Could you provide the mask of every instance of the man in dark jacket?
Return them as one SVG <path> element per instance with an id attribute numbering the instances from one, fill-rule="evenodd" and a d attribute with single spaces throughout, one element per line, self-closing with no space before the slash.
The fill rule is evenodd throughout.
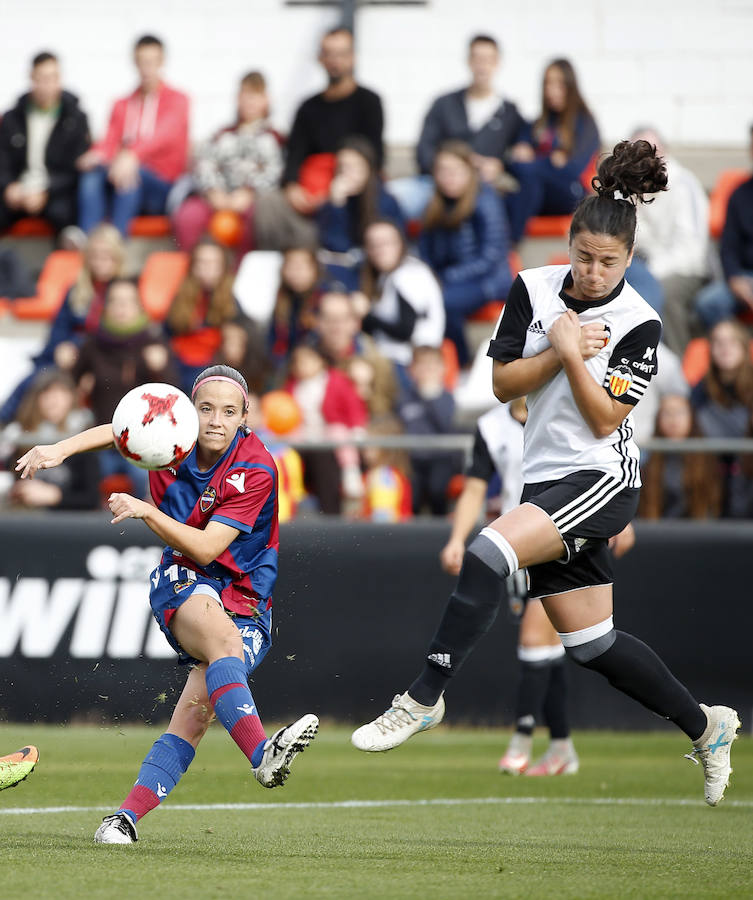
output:
<path id="1" fill-rule="evenodd" d="M 33 59 L 31 73 L 31 91 L 21 96 L 16 106 L 4 115 L 0 124 L 0 229 L 6 228 L 23 216 L 39 216 L 49 221 L 57 232 L 76 221 L 76 203 L 78 174 L 75 161 L 88 149 L 90 141 L 87 117 L 78 105 L 78 98 L 62 89 L 58 59 L 52 53 L 42 52 Z"/>
<path id="2" fill-rule="evenodd" d="M 504 99 L 495 89 L 494 78 L 499 66 L 500 54 L 497 42 L 488 35 L 477 35 L 470 41 L 468 62 L 472 77 L 470 86 L 439 97 L 432 105 L 424 121 L 416 152 L 418 165 L 422 174 L 429 174 L 439 145 L 449 139 L 458 139 L 470 144 L 476 154 L 476 165 L 483 180 L 487 182 L 495 182 L 503 170 L 503 160 L 508 149 L 519 140 L 526 124 L 514 103 Z"/>
<path id="3" fill-rule="evenodd" d="M 468 62 L 472 78 L 469 86 L 438 97 L 433 103 L 425 117 L 416 151 L 416 159 L 421 176 L 392 180 L 387 187 L 398 200 L 407 218 L 420 218 L 433 192 L 433 183 L 430 176 L 435 155 L 440 145 L 450 139 L 461 140 L 471 146 L 474 152 L 474 163 L 482 180 L 493 185 L 497 184 L 504 172 L 504 159 L 509 149 L 522 138 L 526 123 L 514 103 L 503 98 L 496 90 L 494 80 L 500 64 L 499 46 L 493 37 L 486 35 L 477 35 L 470 40 Z"/>

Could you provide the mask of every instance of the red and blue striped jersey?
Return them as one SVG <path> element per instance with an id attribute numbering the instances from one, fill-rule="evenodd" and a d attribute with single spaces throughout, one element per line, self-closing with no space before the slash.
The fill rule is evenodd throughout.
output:
<path id="1" fill-rule="evenodd" d="M 202 530 L 211 521 L 218 521 L 238 529 L 239 534 L 215 561 L 204 567 L 169 546 L 163 550 L 162 566 L 177 564 L 185 566 L 220 582 L 222 602 L 227 610 L 246 616 L 264 612 L 271 604 L 271 597 L 277 575 L 279 539 L 278 518 L 277 470 L 274 461 L 264 445 L 255 434 L 240 428 L 228 450 L 208 471 L 202 471 L 197 467 L 196 446 L 177 469 L 150 472 L 149 479 L 152 496 L 159 509 L 178 521 Z"/>

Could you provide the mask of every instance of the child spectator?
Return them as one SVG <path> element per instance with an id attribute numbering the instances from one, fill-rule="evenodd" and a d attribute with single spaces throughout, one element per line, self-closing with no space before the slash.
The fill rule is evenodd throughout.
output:
<path id="1" fill-rule="evenodd" d="M 346 438 L 360 432 L 367 425 L 368 415 L 366 406 L 347 377 L 337 369 L 329 367 L 321 352 L 312 344 L 302 344 L 292 351 L 290 366 L 290 377 L 284 388 L 295 397 L 304 419 L 299 436 L 305 440 Z M 322 512 L 326 514 L 339 514 L 341 510 L 341 492 L 349 498 L 362 496 L 362 484 L 357 451 L 351 446 L 342 446 L 334 453 L 326 450 L 302 451 L 307 490 L 318 498 Z"/>
<path id="2" fill-rule="evenodd" d="M 178 385 L 178 374 L 172 362 L 168 347 L 159 330 L 149 319 L 143 309 L 136 283 L 127 279 L 114 279 L 108 288 L 99 329 L 84 342 L 72 374 L 87 398 L 97 423 L 110 422 L 114 411 L 121 397 L 134 387 L 147 382 L 165 382 Z M 116 450 L 108 450 L 98 454 L 102 478 L 121 472 L 130 476 L 139 497 L 148 497 L 146 472 L 126 462 Z"/>
<path id="3" fill-rule="evenodd" d="M 171 337 L 171 348 L 180 369 L 181 387 L 189 394 L 196 375 L 207 366 L 218 351 L 221 341 L 221 325 L 238 317 L 239 309 L 233 295 L 234 278 L 227 253 L 220 245 L 210 239 L 203 239 L 193 248 L 189 271 L 179 288 L 166 318 L 166 324 Z"/>
<path id="4" fill-rule="evenodd" d="M 205 231 L 214 212 L 222 210 L 230 210 L 240 215 L 245 223 L 245 235 L 241 240 L 241 246 L 250 249 L 253 243 L 250 231 L 255 196 L 276 187 L 282 171 L 282 155 L 279 137 L 268 122 L 269 104 L 264 76 L 258 72 L 249 72 L 241 81 L 238 94 L 236 122 L 199 147 L 193 167 L 193 177 L 198 193 L 187 198 L 175 213 L 174 226 L 176 240 L 182 249 L 191 251 Z"/>
<path id="5" fill-rule="evenodd" d="M 364 447 L 362 454 L 366 469 L 364 476 L 364 484 L 365 488 L 362 509 L 362 518 L 373 522 L 391 523 L 409 520 L 412 515 L 411 485 L 408 476 L 409 465 L 407 455 L 404 451 L 375 446 Z M 401 425 L 394 418 L 389 416 L 370 425 L 368 431 L 369 436 L 390 436 L 402 433 Z"/>
<path id="6" fill-rule="evenodd" d="M 408 254 L 405 238 L 399 228 L 389 220 L 381 219 L 367 227 L 365 238 L 366 260 L 361 271 L 361 291 L 352 295 L 354 310 L 361 319 L 361 329 L 373 338 L 377 352 L 395 365 L 398 379 L 404 378 L 404 370 L 411 363 L 414 346 L 441 346 L 445 327 L 445 316 L 441 290 L 436 278 L 428 266 L 418 258 Z"/>
<path id="7" fill-rule="evenodd" d="M 0 409 L 0 421 L 6 422 L 13 419 L 26 390 L 33 379 L 39 372 L 54 367 L 70 373 L 78 357 L 79 348 L 86 336 L 96 333 L 101 317 L 106 291 L 111 279 L 123 277 L 125 266 L 125 248 L 119 232 L 111 225 L 103 224 L 92 231 L 84 251 L 83 265 L 75 283 L 67 293 L 59 310 L 52 323 L 47 342 L 42 350 L 34 360 L 34 369 L 31 375 L 21 381 Z"/>
<path id="8" fill-rule="evenodd" d="M 91 413 L 77 407 L 75 388 L 70 375 L 52 370 L 37 374 L 20 406 L 17 419 L 3 433 L 4 455 L 8 461 L 14 461 L 18 456 L 37 444 L 50 444 L 76 433 L 93 423 Z M 96 457 L 92 454 L 80 454 L 70 457 L 56 468 L 40 470 L 35 478 L 15 481 L 11 489 L 10 498 L 13 503 L 23 507 L 68 510 L 91 510 L 99 507 L 98 468 Z"/>
<path id="9" fill-rule="evenodd" d="M 440 280 L 446 315 L 446 336 L 455 343 L 461 367 L 469 363 L 469 354 L 464 334 L 464 324 L 466 317 L 489 301 L 505 299 L 512 281 L 508 260 L 509 251 L 508 226 L 501 199 L 493 188 L 481 182 L 473 164 L 473 152 L 468 145 L 458 141 L 449 141 L 441 146 L 435 158 L 434 169 L 435 192 L 425 214 L 424 227 L 419 240 L 420 257 L 430 265 Z"/>
<path id="10" fill-rule="evenodd" d="M 714 457 L 704 453 L 673 454 L 652 453 L 642 470 L 642 486 L 638 516 L 649 519 L 668 518 L 717 518 L 720 512 L 721 498 L 721 488 L 718 465 Z M 700 436 L 688 396 L 667 393 L 661 399 L 656 420 L 655 437 L 679 440 Z"/>
<path id="11" fill-rule="evenodd" d="M 276 367 L 287 363 L 291 350 L 315 328 L 316 316 L 321 296 L 321 270 L 314 251 L 306 248 L 290 248 L 284 253 L 280 276 L 280 283 L 270 323 L 269 342 L 271 356 Z"/>
<path id="12" fill-rule="evenodd" d="M 536 215 L 562 215 L 571 213 L 587 191 L 580 179 L 599 149 L 600 141 L 597 125 L 580 92 L 574 68 L 568 59 L 555 59 L 545 70 L 542 89 L 542 112 L 523 141 L 512 148 L 508 169 L 519 183 L 519 191 L 505 196 L 509 218 L 511 239 L 515 245 L 522 239 L 529 218 Z"/>
<path id="13" fill-rule="evenodd" d="M 271 430 L 265 420 L 258 396 L 255 392 L 250 392 L 246 421 L 246 425 L 259 436 L 275 461 L 278 473 L 277 496 L 279 522 L 286 522 L 295 518 L 299 504 L 305 496 L 303 477 L 303 466 L 300 454 L 286 443 L 285 439 Z"/>
<path id="14" fill-rule="evenodd" d="M 91 144 L 86 114 L 79 108 L 77 97 L 62 89 L 58 57 L 49 52 L 41 52 L 34 57 L 31 68 L 31 90 L 20 97 L 15 107 L 4 114 L 0 126 L 0 231 L 17 219 L 29 215 L 45 218 L 58 233 L 76 222 L 78 173 L 75 165 Z"/>
<path id="15" fill-rule="evenodd" d="M 725 320 L 714 326 L 709 335 L 711 363 L 707 375 L 691 391 L 691 401 L 700 433 L 706 437 L 739 438 L 748 437 L 753 409 L 753 363 L 750 357 L 750 338 L 744 326 L 735 320 Z M 743 471 L 740 458 L 726 453 L 719 458 L 722 469 L 722 493 L 721 514 L 726 517 L 745 518 L 751 514 L 751 483 Z"/>
<path id="16" fill-rule="evenodd" d="M 445 367 L 441 351 L 434 347 L 416 347 L 410 369 L 410 384 L 404 387 L 396 407 L 406 435 L 435 435 L 451 433 L 454 411 L 454 399 L 444 386 Z M 433 515 L 446 515 L 448 506 L 447 487 L 452 475 L 461 470 L 457 454 L 436 453 L 430 451 L 414 450 L 410 453 L 412 476 L 413 513 L 418 515 L 426 503 Z"/>
<path id="17" fill-rule="evenodd" d="M 325 249 L 337 254 L 348 254 L 350 258 L 334 258 L 328 267 L 332 275 L 340 279 L 347 287 L 355 287 L 357 280 L 354 269 L 361 261 L 365 233 L 369 225 L 379 217 L 386 217 L 403 226 L 402 214 L 396 200 L 383 187 L 376 168 L 376 153 L 366 138 L 355 136 L 346 139 L 337 154 L 335 175 L 330 184 L 327 201 L 316 211 L 316 219 L 319 231 L 319 243 Z"/>
<path id="18" fill-rule="evenodd" d="M 390 414 L 394 411 L 397 394 L 397 383 L 388 364 L 386 372 L 379 362 L 386 362 L 381 358 L 374 355 L 354 355 L 347 360 L 342 368 L 354 385 L 358 394 L 366 405 L 372 420 L 382 418 Z"/>
<path id="19" fill-rule="evenodd" d="M 161 72 L 164 61 L 164 45 L 158 38 L 146 34 L 135 43 L 134 60 L 139 76 L 139 86 L 132 94 L 114 103 L 105 138 L 81 157 L 78 164 L 83 173 L 79 185 L 79 226 L 86 233 L 108 216 L 122 234 L 127 235 L 131 219 L 140 213 L 163 214 L 168 194 L 174 182 L 186 169 L 189 134 L 189 101 L 186 95 L 168 86 L 162 81 Z"/>

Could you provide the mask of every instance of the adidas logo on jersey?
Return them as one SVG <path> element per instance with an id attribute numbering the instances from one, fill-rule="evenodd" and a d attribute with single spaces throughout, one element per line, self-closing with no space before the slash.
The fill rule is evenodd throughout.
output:
<path id="1" fill-rule="evenodd" d="M 432 653 L 427 657 L 428 661 L 433 662 L 445 668 L 451 668 L 450 653 Z"/>
<path id="2" fill-rule="evenodd" d="M 546 329 L 543 328 L 542 320 L 538 319 L 530 325 L 529 324 L 527 331 L 535 334 L 546 335 Z"/>

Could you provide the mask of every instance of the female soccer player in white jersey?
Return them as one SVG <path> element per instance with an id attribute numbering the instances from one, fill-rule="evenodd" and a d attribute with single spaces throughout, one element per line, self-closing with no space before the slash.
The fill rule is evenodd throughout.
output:
<path id="1" fill-rule="evenodd" d="M 192 666 L 167 731 L 155 743 L 142 763 L 135 785 L 114 813 L 106 817 L 94 836 L 97 843 L 126 844 L 137 841 L 136 821 L 164 800 L 190 765 L 197 746 L 215 715 L 251 763 L 252 775 L 268 789 L 285 783 L 292 759 L 310 743 L 318 728 L 318 718 L 310 713 L 266 738 L 247 680 L 271 646 L 271 597 L 277 573 L 278 528 L 277 513 L 277 471 L 273 459 L 259 439 L 244 426 L 248 405 L 248 388 L 242 374 L 227 366 L 213 366 L 198 375 L 191 393 L 200 419 L 197 445 L 177 468 L 150 473 L 150 488 L 156 507 L 121 492 L 109 497 L 113 525 L 127 518 L 141 519 L 166 544 L 160 564 L 151 575 L 150 602 L 156 621 L 181 662 Z M 17 462 L 22 477 L 32 477 L 38 469 L 54 467 L 72 454 L 112 446 L 112 426 L 101 425 L 53 445 L 35 447 Z"/>
<path id="2" fill-rule="evenodd" d="M 451 596 L 418 678 L 380 717 L 353 732 L 354 746 L 369 751 L 389 749 L 440 722 L 444 714 L 444 689 L 497 615 L 500 599 L 499 581 L 523 566 L 529 568 L 531 598 L 540 598 L 569 656 L 577 663 L 604 675 L 612 685 L 680 727 L 694 743 L 691 758 L 704 764 L 706 802 L 715 806 L 723 796 L 730 774 L 730 748 L 740 724 L 735 709 L 699 704 L 645 643 L 613 628 L 612 574 L 607 542 L 635 516 L 640 485 L 638 449 L 632 439 L 630 413 L 654 375 L 662 322 L 648 305 L 624 280 L 634 244 L 637 202 L 667 187 L 666 169 L 654 146 L 644 141 L 624 142 L 601 162 L 593 182 L 595 194 L 584 199 L 576 209 L 570 229 L 570 264 L 522 271 L 514 284 L 490 347 L 495 395 L 504 402 L 527 394 L 529 413 L 525 431 L 522 503 L 481 531 L 466 550 L 457 586 Z"/>

